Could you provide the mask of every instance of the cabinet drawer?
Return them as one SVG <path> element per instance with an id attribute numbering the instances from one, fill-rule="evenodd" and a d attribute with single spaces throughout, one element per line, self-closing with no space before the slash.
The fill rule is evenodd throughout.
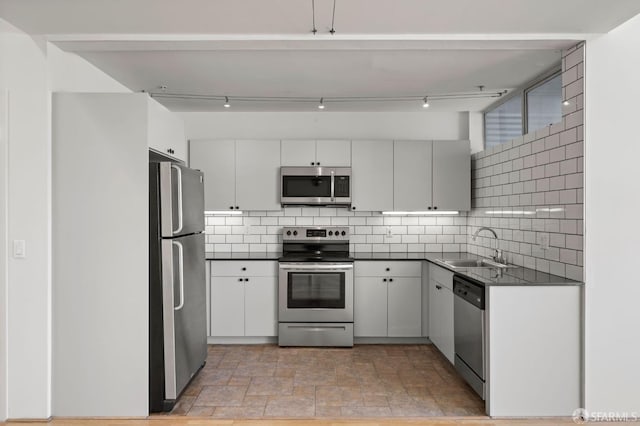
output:
<path id="1" fill-rule="evenodd" d="M 450 271 L 445 268 L 440 267 L 430 263 L 430 275 L 429 280 L 437 282 L 450 290 L 452 290 L 453 283 L 452 282 L 454 273 Z"/>
<path id="2" fill-rule="evenodd" d="M 277 262 L 273 261 L 245 261 L 236 260 L 232 261 L 211 261 L 211 272 L 212 276 L 234 276 L 250 277 L 254 276 L 269 277 L 273 277 L 277 276 Z"/>
<path id="3" fill-rule="evenodd" d="M 354 276 L 382 276 L 405 277 L 421 277 L 421 261 L 355 261 Z"/>

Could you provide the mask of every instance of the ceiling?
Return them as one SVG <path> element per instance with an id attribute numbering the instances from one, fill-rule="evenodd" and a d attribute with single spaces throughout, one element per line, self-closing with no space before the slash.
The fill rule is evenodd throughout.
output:
<path id="1" fill-rule="evenodd" d="M 77 53 L 134 91 L 156 91 L 164 84 L 168 93 L 230 96 L 233 111 L 316 111 L 317 102 L 241 102 L 234 97 L 282 97 L 327 98 L 325 111 L 421 111 L 421 102 L 331 102 L 331 97 L 417 97 L 447 93 L 477 92 L 480 84 L 490 91 L 516 88 L 559 63 L 561 49 L 608 31 L 640 12 L 639 0 L 437 0 L 336 0 L 334 35 L 328 33 L 332 23 L 333 0 L 315 0 L 315 21 L 318 34 L 312 35 L 312 0 L 0 0 L 0 17 L 29 34 L 43 35 L 63 49 Z M 213 101 L 157 98 L 175 111 L 224 111 L 221 100 Z M 494 102 L 495 98 L 433 101 L 429 110 L 477 111 Z"/>

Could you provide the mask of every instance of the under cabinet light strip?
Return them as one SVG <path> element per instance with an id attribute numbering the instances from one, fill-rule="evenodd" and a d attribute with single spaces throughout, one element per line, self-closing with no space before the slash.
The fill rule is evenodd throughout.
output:
<path id="1" fill-rule="evenodd" d="M 222 211 L 205 211 L 204 213 L 207 215 L 220 215 L 224 216 L 229 215 L 242 215 L 244 211 L 235 210 L 231 211 L 231 210 L 228 211 L 224 210 Z"/>
<path id="2" fill-rule="evenodd" d="M 458 215 L 460 211 L 383 211 L 382 214 L 385 215 Z"/>

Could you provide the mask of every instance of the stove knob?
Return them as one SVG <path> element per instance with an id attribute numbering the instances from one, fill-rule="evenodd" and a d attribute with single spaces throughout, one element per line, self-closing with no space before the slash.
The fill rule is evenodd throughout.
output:
<path id="1" fill-rule="evenodd" d="M 288 230 L 286 234 L 289 236 L 291 235 L 291 231 L 289 229 L 289 232 Z"/>
<path id="2" fill-rule="evenodd" d="M 334 235 L 333 234 L 333 231 L 329 231 L 328 234 L 330 236 Z"/>
<path id="3" fill-rule="evenodd" d="M 295 236 L 299 233 L 298 232 L 294 230 L 293 233 L 294 237 Z"/>
<path id="4" fill-rule="evenodd" d="M 345 236 L 346 234 L 347 233 L 343 230 L 341 233 L 342 236 Z"/>

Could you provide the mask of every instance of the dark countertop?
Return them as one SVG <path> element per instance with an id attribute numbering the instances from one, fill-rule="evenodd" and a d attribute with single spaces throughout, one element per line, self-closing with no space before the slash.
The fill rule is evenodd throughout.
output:
<path id="1" fill-rule="evenodd" d="M 206 260 L 278 260 L 282 256 L 282 252 L 222 252 L 218 253 L 210 252 L 206 252 L 205 255 Z"/>
<path id="2" fill-rule="evenodd" d="M 486 286 L 569 286 L 584 285 L 577 281 L 519 266 L 504 269 L 494 268 L 458 268 L 454 269 L 435 260 L 440 259 L 452 260 L 465 259 L 478 259 L 483 257 L 475 254 L 463 252 L 420 252 L 398 253 L 365 253 L 354 252 L 350 254 L 357 260 L 426 260 L 458 274 L 466 276 L 480 282 Z"/>
<path id="3" fill-rule="evenodd" d="M 453 269 L 435 260 L 440 259 L 478 259 L 482 256 L 464 252 L 410 252 L 406 253 L 368 252 L 351 252 L 350 255 L 357 261 L 367 260 L 396 261 L 426 260 L 458 274 L 466 276 L 480 282 L 486 286 L 579 286 L 585 283 L 519 266 L 504 269 L 492 268 L 459 268 Z M 283 255 L 279 252 L 235 253 L 228 252 L 224 253 L 206 252 L 206 260 L 276 260 Z"/>

